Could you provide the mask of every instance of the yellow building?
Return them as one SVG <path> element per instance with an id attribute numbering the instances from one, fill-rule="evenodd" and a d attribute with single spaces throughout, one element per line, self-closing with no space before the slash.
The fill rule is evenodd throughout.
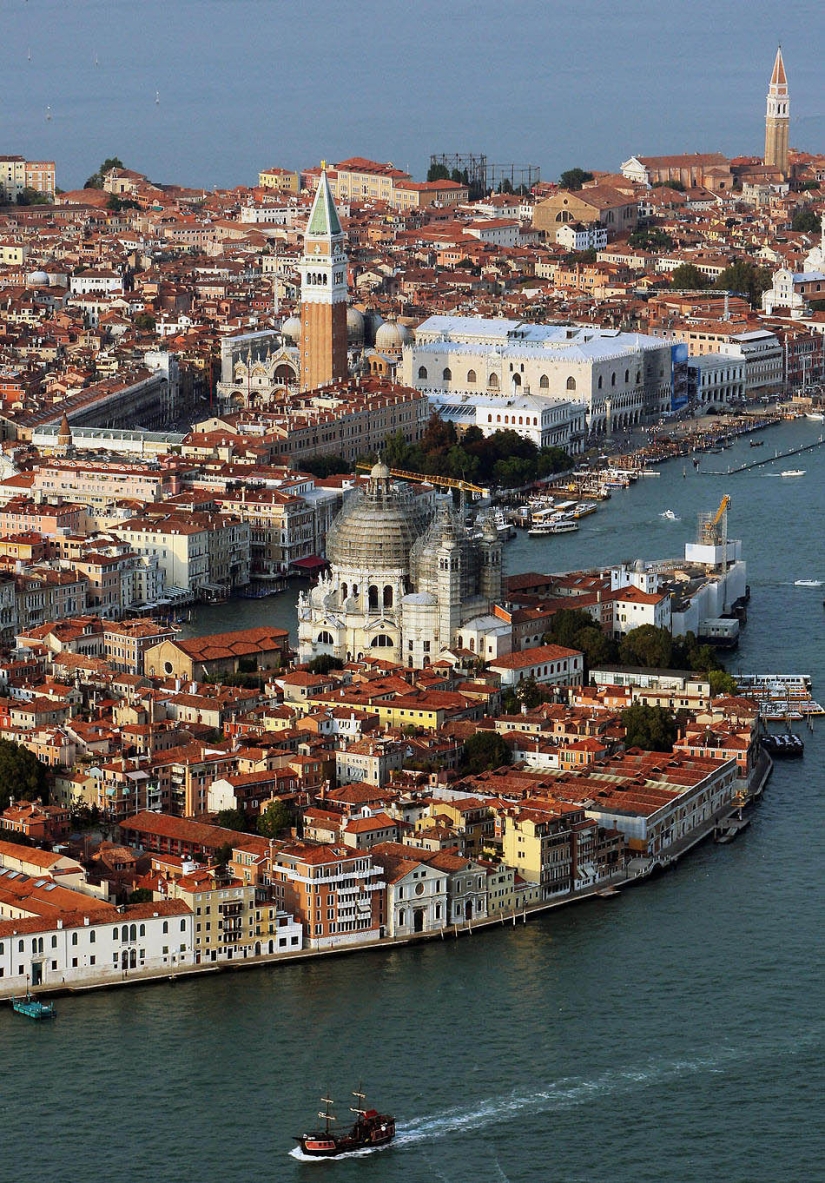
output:
<path id="1" fill-rule="evenodd" d="M 259 187 L 297 194 L 300 190 L 300 173 L 277 167 L 273 167 L 259 172 L 258 182 Z"/>

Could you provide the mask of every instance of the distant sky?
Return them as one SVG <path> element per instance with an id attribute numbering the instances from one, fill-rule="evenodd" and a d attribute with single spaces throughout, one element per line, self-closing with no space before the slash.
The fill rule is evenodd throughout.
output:
<path id="1" fill-rule="evenodd" d="M 76 188 L 111 154 L 157 181 L 208 187 L 255 183 L 260 168 L 275 165 L 299 168 L 356 154 L 394 163 L 423 180 L 431 153 L 484 152 L 491 163 L 537 164 L 546 180 L 573 165 L 615 170 L 629 155 L 692 151 L 762 154 L 765 96 L 777 43 L 781 41 L 790 83 L 793 146 L 825 151 L 825 89 L 822 84 L 825 0 L 517 0 L 299 0 L 0 0 L 0 151 L 56 160 L 59 186 Z"/>

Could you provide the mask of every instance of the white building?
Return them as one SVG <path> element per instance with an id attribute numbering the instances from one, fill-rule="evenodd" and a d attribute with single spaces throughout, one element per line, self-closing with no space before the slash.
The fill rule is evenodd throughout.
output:
<path id="1" fill-rule="evenodd" d="M 670 411 L 673 402 L 674 364 L 670 345 L 655 337 L 586 325 L 541 325 L 511 320 L 432 316 L 416 328 L 414 344 L 404 349 L 402 368 L 404 383 L 433 397 L 449 394 L 505 400 L 527 394 L 557 403 L 574 401 L 585 406 L 588 431 L 598 433 L 621 431 Z"/>
<path id="2" fill-rule="evenodd" d="M 700 413 L 711 407 L 722 407 L 744 400 L 746 391 L 745 362 L 743 358 L 717 353 L 709 353 L 688 358 L 688 384 L 690 401 Z"/>
<path id="3" fill-rule="evenodd" d="M 517 395 L 506 399 L 484 395 L 437 393 L 429 397 L 430 406 L 443 420 L 454 423 L 460 431 L 476 425 L 486 437 L 502 430 L 512 430 L 532 441 L 538 448 L 561 447 L 571 455 L 583 451 L 587 428 L 586 407 L 581 403 L 565 401 L 553 401 L 528 394 Z"/>
<path id="4" fill-rule="evenodd" d="M 0 921 L 0 995 L 24 993 L 29 984 L 38 987 L 87 984 L 108 980 L 120 980 L 131 971 L 161 971 L 194 964 L 193 915 L 188 906 L 180 900 L 131 905 L 103 910 L 97 902 L 78 896 L 78 910 L 61 916 L 30 916 Z"/>
<path id="5" fill-rule="evenodd" d="M 719 352 L 724 355 L 743 360 L 745 364 L 745 389 L 746 395 L 756 394 L 768 390 L 776 390 L 782 387 L 784 377 L 784 360 L 782 347 L 777 337 L 767 330 L 755 330 L 750 332 L 732 335 L 728 341 L 720 343 Z"/>
<path id="6" fill-rule="evenodd" d="M 597 222 L 589 225 L 581 223 L 567 223 L 561 225 L 556 232 L 556 242 L 571 251 L 600 250 L 606 248 L 608 240 L 607 229 Z"/>

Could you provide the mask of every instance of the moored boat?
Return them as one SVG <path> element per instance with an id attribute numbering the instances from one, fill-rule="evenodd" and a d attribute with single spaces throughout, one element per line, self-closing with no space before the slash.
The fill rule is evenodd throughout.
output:
<path id="1" fill-rule="evenodd" d="M 11 997 L 11 1001 L 14 1011 L 31 1019 L 40 1020 L 52 1019 L 56 1017 L 56 1012 L 53 1004 L 42 1003 L 27 990 L 25 997 Z"/>
<path id="2" fill-rule="evenodd" d="M 318 1115 L 326 1122 L 323 1131 L 306 1133 L 295 1137 L 302 1152 L 309 1157 L 330 1158 L 360 1150 L 379 1148 L 388 1144 L 395 1137 L 395 1121 L 393 1117 L 364 1107 L 365 1094 L 355 1090 L 352 1095 L 359 1103 L 349 1109 L 355 1116 L 355 1121 L 350 1130 L 340 1134 L 333 1132 L 332 1125 L 337 1119 L 328 1109 L 334 1102 L 328 1097 L 321 1098 L 326 1108 Z"/>

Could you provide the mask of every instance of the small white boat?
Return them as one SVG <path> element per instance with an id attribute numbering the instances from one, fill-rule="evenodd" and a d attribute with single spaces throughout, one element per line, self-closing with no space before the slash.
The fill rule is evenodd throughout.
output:
<path id="1" fill-rule="evenodd" d="M 819 422 L 825 422 L 825 413 L 810 412 L 805 414 L 807 419 Z"/>
<path id="2" fill-rule="evenodd" d="M 805 475 L 806 470 L 795 469 L 791 470 L 783 470 L 780 474 L 781 477 L 788 478 L 800 477 Z"/>
<path id="3" fill-rule="evenodd" d="M 672 521 L 677 521 L 681 520 L 677 514 L 669 508 L 658 515 L 665 519 Z"/>
<path id="4" fill-rule="evenodd" d="M 794 581 L 794 585 L 799 587 L 814 588 L 822 587 L 822 581 L 815 579 L 798 579 Z"/>

